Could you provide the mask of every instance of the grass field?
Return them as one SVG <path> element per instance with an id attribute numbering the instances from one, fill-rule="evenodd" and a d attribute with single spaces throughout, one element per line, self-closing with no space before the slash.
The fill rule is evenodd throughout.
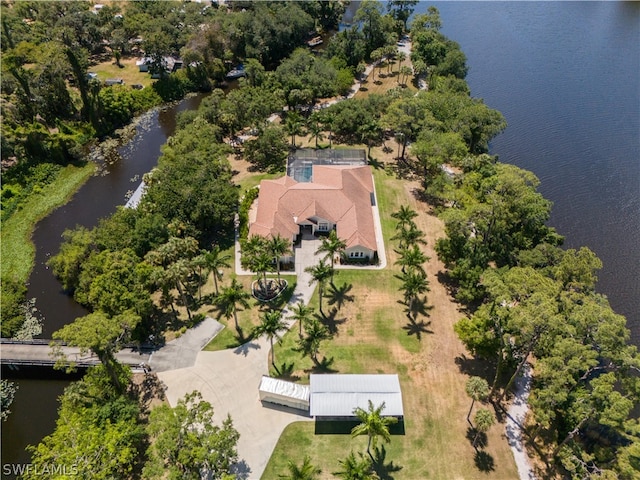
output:
<path id="1" fill-rule="evenodd" d="M 91 66 L 88 71 L 98 74 L 98 79 L 103 83 L 106 79 L 113 78 L 123 78 L 125 85 L 140 84 L 146 87 L 151 85 L 153 81 L 150 74 L 145 72 L 139 72 L 139 68 L 136 64 L 137 57 L 127 57 L 121 59 L 122 68 L 117 66 L 114 60 L 110 59 Z"/>
<path id="2" fill-rule="evenodd" d="M 31 237 L 36 223 L 56 208 L 66 203 L 75 192 L 95 171 L 95 163 L 89 162 L 85 165 L 80 167 L 69 165 L 61 170 L 54 182 L 44 187 L 39 193 L 31 195 L 26 203 L 7 220 L 2 222 L 1 243 L 1 264 L 2 276 L 15 279 L 20 282 L 26 282 L 33 266 L 35 252 Z"/>

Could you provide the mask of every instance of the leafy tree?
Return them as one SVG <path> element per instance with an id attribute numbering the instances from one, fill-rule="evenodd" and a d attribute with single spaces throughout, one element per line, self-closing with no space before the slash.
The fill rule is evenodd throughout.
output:
<path id="1" fill-rule="evenodd" d="M 11 413 L 9 409 L 13 401 L 17 388 L 16 384 L 5 379 L 1 379 L 0 382 L 0 418 L 4 421 L 6 421 Z"/>
<path id="2" fill-rule="evenodd" d="M 418 4 L 418 0 L 392 0 L 387 3 L 387 10 L 392 14 L 394 19 L 400 22 L 403 26 L 403 31 L 407 31 L 407 21 L 411 16 L 414 10 L 414 7 Z"/>
<path id="3" fill-rule="evenodd" d="M 139 422 L 140 410 L 136 400 L 129 398 L 116 392 L 110 383 L 103 367 L 92 367 L 82 379 L 68 386 L 61 398 L 61 404 L 55 430 L 35 447 L 29 447 L 33 468 L 26 470 L 23 478 L 31 480 L 40 479 L 56 479 L 66 475 L 103 480 L 115 478 L 128 478 L 133 475 L 141 456 L 139 449 L 144 439 L 144 431 Z M 121 384 L 127 384 L 130 378 L 130 373 L 122 372 Z M 66 466 L 64 471 L 53 469 L 52 465 Z"/>
<path id="4" fill-rule="evenodd" d="M 359 460 L 352 450 L 349 455 L 343 459 L 339 460 L 338 462 L 342 469 L 342 470 L 332 473 L 335 475 L 346 480 L 379 480 L 378 476 L 373 469 L 370 459 L 366 458 L 359 451 Z"/>
<path id="5" fill-rule="evenodd" d="M 284 475 L 279 475 L 279 478 L 291 480 L 316 480 L 322 471 L 321 469 L 311 463 L 311 459 L 309 456 L 305 456 L 301 465 L 299 466 L 294 462 L 290 460 L 287 464 L 288 473 Z"/>
<path id="6" fill-rule="evenodd" d="M 229 415 L 219 427 L 214 420 L 214 412 L 210 403 L 203 401 L 200 392 L 194 391 L 179 400 L 175 408 L 164 405 L 154 408 L 151 413 L 147 430 L 152 439 L 147 453 L 149 459 L 144 468 L 143 475 L 147 478 L 200 479 L 204 471 L 212 479 L 223 479 L 231 474 L 231 467 L 237 460 L 237 443 L 240 436 L 233 426 L 232 420 Z"/>
<path id="7" fill-rule="evenodd" d="M 385 442 L 390 442 L 389 426 L 398 422 L 396 417 L 382 416 L 382 412 L 386 406 L 384 402 L 377 407 L 369 399 L 367 411 L 358 406 L 353 413 L 358 418 L 361 423 L 353 428 L 351 432 L 352 437 L 363 435 L 368 435 L 367 452 L 373 462 L 373 457 L 370 450 L 371 446 L 375 449 L 378 437 L 382 437 Z"/>
<path id="8" fill-rule="evenodd" d="M 335 257 L 339 255 L 341 256 L 346 248 L 346 242 L 338 237 L 335 229 L 330 231 L 328 237 L 323 237 L 321 244 L 318 248 L 315 253 L 326 253 L 324 260 L 330 259 L 331 273 L 331 283 L 333 283 L 334 268 L 335 262 Z"/>
<path id="9" fill-rule="evenodd" d="M 318 264 L 313 266 L 308 267 L 304 270 L 311 275 L 310 284 L 317 283 L 318 285 L 319 307 L 320 313 L 323 314 L 322 306 L 322 302 L 326 281 L 330 279 L 333 270 L 330 264 L 326 264 L 324 260 L 320 260 Z"/>
<path id="10" fill-rule="evenodd" d="M 278 172 L 284 169 L 287 157 L 288 147 L 285 134 L 282 128 L 278 126 L 270 125 L 261 132 L 257 139 L 250 140 L 245 143 L 245 149 L 244 153 L 246 158 L 255 168 L 263 171 Z"/>
<path id="11" fill-rule="evenodd" d="M 63 340 L 68 346 L 79 347 L 82 354 L 85 355 L 90 351 L 96 355 L 108 374 L 114 388 L 119 392 L 124 392 L 126 385 L 122 384 L 122 380 L 118 372 L 122 368 L 118 363 L 115 355 L 130 337 L 131 333 L 141 318 L 131 312 L 126 312 L 111 318 L 102 312 L 98 311 L 79 318 L 53 333 L 53 340 Z M 53 342 L 52 347 L 56 357 L 63 362 L 67 361 L 66 356 L 58 344 Z"/>
<path id="12" fill-rule="evenodd" d="M 298 340 L 298 345 L 297 350 L 301 352 L 303 356 L 309 356 L 315 365 L 319 365 L 318 358 L 317 358 L 319 351 L 321 342 L 330 339 L 331 335 L 327 327 L 315 318 L 310 318 L 305 324 L 305 335 Z"/>
<path id="13" fill-rule="evenodd" d="M 248 301 L 251 297 L 249 293 L 244 290 L 242 284 L 239 283 L 236 278 L 233 278 L 230 286 L 224 288 L 222 292 L 215 300 L 215 304 L 220 306 L 224 314 L 228 319 L 233 315 L 236 330 L 239 329 L 237 317 L 237 313 L 238 305 L 244 308 L 249 308 L 250 306 Z"/>
<path id="14" fill-rule="evenodd" d="M 276 310 L 272 310 L 264 313 L 261 317 L 261 323 L 253 330 L 253 335 L 257 337 L 262 335 L 266 335 L 270 342 L 271 350 L 271 363 L 275 368 L 275 354 L 273 346 L 273 342 L 274 338 L 278 337 L 279 333 L 280 332 L 287 329 L 287 325 L 281 316 L 281 312 Z"/>
<path id="15" fill-rule="evenodd" d="M 92 250 L 93 236 L 89 230 L 83 227 L 78 227 L 74 230 L 65 230 L 62 236 L 63 240 L 59 253 L 52 257 L 48 262 L 54 274 L 61 282 L 64 289 L 72 292 L 78 285 L 83 263 L 87 260 Z"/>
<path id="16" fill-rule="evenodd" d="M 465 389 L 468 396 L 471 397 L 472 401 L 469 411 L 467 415 L 467 421 L 471 424 L 470 418 L 473 407 L 476 401 L 484 400 L 488 396 L 490 391 L 488 383 L 485 379 L 475 376 L 471 376 L 467 381 L 465 385 Z"/>
<path id="17" fill-rule="evenodd" d="M 300 301 L 292 307 L 291 310 L 293 313 L 289 319 L 293 320 L 298 322 L 299 326 L 299 337 L 302 337 L 302 327 L 308 323 L 312 317 L 315 308 L 306 305 L 301 301 Z"/>

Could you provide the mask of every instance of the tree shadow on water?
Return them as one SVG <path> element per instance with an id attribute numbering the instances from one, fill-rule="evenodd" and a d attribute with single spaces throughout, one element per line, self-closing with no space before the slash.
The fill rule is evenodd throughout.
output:
<path id="1" fill-rule="evenodd" d="M 480 450 L 475 453 L 474 457 L 474 461 L 476 466 L 480 471 L 485 472 L 490 472 L 495 470 L 495 463 L 493 457 L 489 454 L 482 450 Z"/>
<path id="2" fill-rule="evenodd" d="M 386 459 L 386 449 L 383 444 L 379 447 L 376 447 L 374 451 L 373 457 L 373 461 L 372 465 L 373 469 L 378 476 L 380 480 L 393 480 L 394 478 L 392 474 L 393 473 L 400 471 L 403 467 L 399 465 L 395 465 L 392 461 L 385 463 Z"/>

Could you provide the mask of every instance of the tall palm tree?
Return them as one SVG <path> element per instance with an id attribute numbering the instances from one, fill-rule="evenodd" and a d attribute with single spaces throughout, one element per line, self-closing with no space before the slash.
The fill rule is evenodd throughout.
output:
<path id="1" fill-rule="evenodd" d="M 313 314 L 314 308 L 310 307 L 306 305 L 300 300 L 296 305 L 293 306 L 291 310 L 294 314 L 289 317 L 289 319 L 297 321 L 299 324 L 299 336 L 302 337 L 302 325 L 307 323 Z"/>
<path id="2" fill-rule="evenodd" d="M 309 456 L 305 456 L 301 467 L 291 460 L 287 463 L 288 475 L 279 475 L 279 478 L 290 480 L 316 480 L 323 470 L 312 464 Z"/>
<path id="3" fill-rule="evenodd" d="M 419 215 L 416 211 L 405 205 L 402 205 L 398 211 L 392 213 L 391 217 L 398 220 L 398 228 L 403 228 L 408 227 L 412 225 L 415 226 L 413 219 Z"/>
<path id="4" fill-rule="evenodd" d="M 406 59 L 407 58 L 406 53 L 402 51 L 398 51 L 397 55 L 398 63 L 398 78 L 400 75 L 402 64 Z"/>
<path id="5" fill-rule="evenodd" d="M 404 291 L 404 298 L 411 313 L 413 310 L 414 303 L 420 294 L 430 291 L 429 290 L 428 281 L 426 277 L 423 273 L 416 271 L 410 271 L 401 276 L 402 286 L 399 288 Z"/>
<path id="6" fill-rule="evenodd" d="M 324 288 L 327 280 L 331 277 L 333 269 L 332 269 L 331 265 L 325 263 L 324 260 L 320 260 L 320 262 L 316 265 L 308 267 L 305 270 L 306 272 L 311 274 L 312 278 L 309 284 L 318 283 L 319 307 L 320 313 L 324 315 L 322 307 L 322 301 L 324 292 Z"/>
<path id="7" fill-rule="evenodd" d="M 488 382 L 484 379 L 480 377 L 476 376 L 471 376 L 467 381 L 465 387 L 466 392 L 469 397 L 471 397 L 472 401 L 470 408 L 467 415 L 467 422 L 471 425 L 470 417 L 475 402 L 480 400 L 484 400 L 489 395 L 490 389 Z"/>
<path id="8" fill-rule="evenodd" d="M 275 368 L 275 357 L 273 339 L 277 337 L 279 332 L 286 329 L 287 325 L 281 316 L 281 312 L 276 310 L 272 310 L 264 313 L 261 318 L 261 323 L 257 326 L 255 328 L 253 332 L 254 336 L 266 335 L 270 341 L 271 351 L 271 363 Z"/>
<path id="9" fill-rule="evenodd" d="M 263 250 L 265 251 L 260 252 L 254 257 L 251 265 L 251 269 L 257 274 L 258 278 L 258 282 L 263 293 L 267 291 L 267 280 L 266 273 L 273 271 L 273 258 L 269 251 Z"/>
<path id="10" fill-rule="evenodd" d="M 346 242 L 338 237 L 335 229 L 330 231 L 329 236 L 322 239 L 322 243 L 315 253 L 326 253 L 324 260 L 330 259 L 331 263 L 331 283 L 333 284 L 334 267 L 336 255 L 342 254 L 346 248 Z"/>
<path id="11" fill-rule="evenodd" d="M 357 458 L 352 450 L 349 455 L 343 459 L 338 461 L 343 470 L 332 473 L 337 476 L 346 480 L 379 480 L 379 476 L 373 470 L 371 461 L 359 452 L 360 459 Z"/>
<path id="12" fill-rule="evenodd" d="M 420 230 L 413 224 L 406 228 L 402 228 L 398 229 L 396 234 L 390 240 L 399 240 L 399 248 L 403 248 L 415 243 L 426 244 L 426 241 L 424 240 L 425 234 Z"/>
<path id="13" fill-rule="evenodd" d="M 318 119 L 313 115 L 312 115 L 309 122 L 307 124 L 307 129 L 310 135 L 310 139 L 315 139 L 315 148 L 318 149 L 318 142 L 324 139 L 323 133 L 324 129 L 322 125 Z"/>
<path id="14" fill-rule="evenodd" d="M 290 110 L 287 114 L 285 125 L 285 129 L 291 136 L 291 143 L 293 147 L 296 147 L 296 135 L 302 134 L 303 121 L 301 115 L 297 112 Z"/>
<path id="15" fill-rule="evenodd" d="M 298 340 L 298 346 L 297 350 L 301 352 L 304 356 L 308 355 L 316 366 L 319 365 L 317 357 L 319 352 L 320 344 L 323 340 L 327 340 L 331 338 L 331 335 L 326 327 L 315 318 L 311 318 L 305 326 L 306 335 Z"/>
<path id="16" fill-rule="evenodd" d="M 221 268 L 230 268 L 231 255 L 222 253 L 220 247 L 214 244 L 209 252 L 205 252 L 203 255 L 204 264 L 209 272 L 213 273 L 213 276 L 216 295 L 219 295 L 218 282 L 222 280 L 222 275 Z"/>
<path id="17" fill-rule="evenodd" d="M 230 286 L 224 288 L 222 292 L 215 300 L 215 304 L 221 308 L 226 318 L 228 319 L 233 315 L 236 330 L 239 329 L 237 315 L 238 306 L 245 308 L 249 308 L 249 303 L 248 301 L 251 297 L 251 295 L 243 289 L 243 285 L 238 282 L 236 278 L 233 278 Z"/>
<path id="18" fill-rule="evenodd" d="M 376 408 L 370 399 L 368 402 L 368 410 L 365 410 L 360 407 L 354 408 L 354 415 L 357 416 L 361 423 L 353 428 L 351 432 L 352 437 L 363 435 L 368 435 L 367 453 L 373 461 L 373 457 L 370 450 L 371 446 L 376 447 L 378 436 L 382 437 L 385 442 L 390 442 L 389 426 L 398 422 L 397 418 L 393 417 L 383 417 L 382 412 L 385 407 L 385 401 Z"/>
<path id="19" fill-rule="evenodd" d="M 267 243 L 267 247 L 269 251 L 273 257 L 275 262 L 278 280 L 278 284 L 280 284 L 280 258 L 285 255 L 291 253 L 291 242 L 283 237 L 279 234 L 270 238 Z"/>
<path id="20" fill-rule="evenodd" d="M 419 271 L 424 274 L 426 273 L 424 269 L 423 264 L 430 259 L 420 250 L 417 244 L 413 244 L 412 247 L 405 247 L 395 251 L 401 256 L 394 264 L 402 266 L 402 272 L 405 273 L 407 269 Z"/>
<path id="21" fill-rule="evenodd" d="M 476 432 L 473 441 L 473 447 L 476 448 L 478 438 L 482 433 L 486 433 L 495 422 L 495 418 L 493 414 L 490 410 L 486 409 L 479 409 L 474 417 L 475 427 L 474 427 Z"/>

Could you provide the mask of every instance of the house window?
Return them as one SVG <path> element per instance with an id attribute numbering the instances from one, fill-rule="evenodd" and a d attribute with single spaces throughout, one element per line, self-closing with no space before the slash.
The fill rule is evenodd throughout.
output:
<path id="1" fill-rule="evenodd" d="M 328 223 L 327 223 L 322 222 L 318 224 L 318 230 L 321 231 L 328 231 L 329 229 Z"/>

